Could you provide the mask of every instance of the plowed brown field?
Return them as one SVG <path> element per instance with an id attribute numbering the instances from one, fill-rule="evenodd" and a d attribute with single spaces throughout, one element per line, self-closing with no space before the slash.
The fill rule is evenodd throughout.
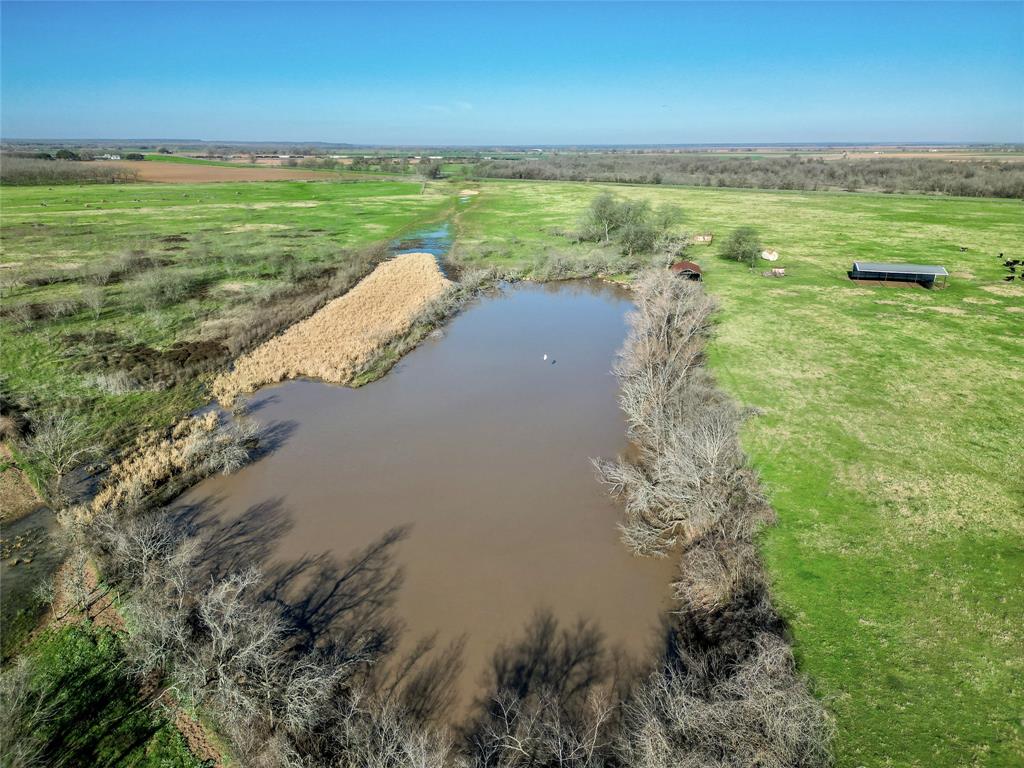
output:
<path id="1" fill-rule="evenodd" d="M 274 167 L 231 167 L 210 165 L 148 161 L 109 161 L 102 164 L 137 172 L 139 181 L 149 182 L 182 183 L 300 180 L 329 180 L 333 175 L 320 171 L 311 171 L 298 169 Z"/>

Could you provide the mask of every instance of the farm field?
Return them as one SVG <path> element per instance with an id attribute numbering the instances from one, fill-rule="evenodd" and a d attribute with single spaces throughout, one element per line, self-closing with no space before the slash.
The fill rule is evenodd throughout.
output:
<path id="1" fill-rule="evenodd" d="M 297 180 L 324 180 L 324 172 L 320 171 L 292 168 L 239 166 L 233 164 L 202 161 L 190 162 L 180 162 L 154 161 L 148 159 L 144 161 L 131 160 L 111 161 L 98 161 L 98 164 L 115 167 L 136 173 L 140 182 L 191 184 L 215 182 L 259 182 Z M 180 161 L 187 161 L 187 158 L 174 158 Z"/>
<path id="2" fill-rule="evenodd" d="M 224 330 L 253 306 L 277 307 L 303 293 L 328 290 L 323 275 L 343 273 L 337 292 L 371 270 L 374 256 L 360 250 L 450 216 L 456 239 L 452 261 L 543 279 L 599 272 L 616 276 L 645 262 L 569 238 L 591 200 L 601 191 L 681 207 L 687 231 L 713 231 L 719 241 L 736 226 L 751 225 L 780 255 L 788 277 L 776 281 L 718 257 L 719 243 L 689 249 L 721 307 L 709 360 L 720 383 L 745 405 L 758 409 L 746 427 L 745 442 L 780 518 L 762 542 L 776 597 L 791 621 L 801 665 L 838 719 L 837 761 L 840 766 L 1019 765 L 1024 749 L 1020 722 L 1024 601 L 1024 490 L 1018 469 L 1024 437 L 1012 412 L 1024 378 L 1024 283 L 1007 281 L 998 254 L 1024 255 L 1024 224 L 1020 201 L 495 181 L 491 182 L 165 184 L 1 189 L 4 305 L 0 354 L 6 389 L 49 402 L 74 401 L 113 446 L 145 427 L 166 425 L 207 400 L 213 369 L 169 387 L 138 387 L 112 378 L 126 367 L 152 368 L 179 345 L 210 341 L 232 345 Z M 854 259 L 940 263 L 952 272 L 948 288 L 936 290 L 854 284 L 844 274 Z M 466 185 L 479 193 L 456 203 Z"/>
<path id="3" fill-rule="evenodd" d="M 777 600 L 789 615 L 801 664 L 838 719 L 837 761 L 840 766 L 1018 766 L 1024 757 L 1021 723 L 1024 669 L 1024 484 L 1018 471 L 1024 436 L 1011 404 L 1024 381 L 1024 284 L 1005 282 L 999 252 L 1018 258 L 1024 253 L 1024 219 L 1019 201 L 655 188 L 609 187 L 618 195 L 681 205 L 688 229 L 723 235 L 737 225 L 755 226 L 766 244 L 778 249 L 788 277 L 776 281 L 716 256 L 717 246 L 691 248 L 688 255 L 704 268 L 707 288 L 721 303 L 710 363 L 721 384 L 743 403 L 760 411 L 748 422 L 744 442 L 771 495 L 780 523 L 765 533 L 763 545 Z M 535 261 L 585 261 L 586 253 L 552 232 L 572 229 L 597 189 L 582 184 L 488 183 L 457 223 L 458 256 L 470 262 L 488 261 L 519 269 Z M 857 285 L 844 276 L 854 258 L 944 264 L 953 275 L 944 290 Z"/>

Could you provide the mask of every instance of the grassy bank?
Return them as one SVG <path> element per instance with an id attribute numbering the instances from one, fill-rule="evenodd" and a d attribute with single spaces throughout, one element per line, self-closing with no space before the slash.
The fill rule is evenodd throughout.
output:
<path id="1" fill-rule="evenodd" d="M 43 633 L 25 651 L 26 668 L 7 670 L 4 681 L 5 721 L 4 746 L 12 765 L 61 765 L 130 766 L 134 768 L 200 768 L 206 764 L 192 755 L 184 739 L 160 708 L 139 695 L 139 682 L 126 674 L 120 638 L 111 631 L 86 624 L 66 626 Z"/>
<path id="2" fill-rule="evenodd" d="M 249 331 L 299 319 L 291 317 L 310 296 L 340 292 L 374 266 L 366 247 L 385 241 L 403 231 L 444 216 L 451 200 L 446 189 L 424 189 L 418 184 L 380 182 L 360 184 L 278 182 L 274 183 L 7 188 L 0 192 L 4 213 L 0 235 L 3 250 L 0 361 L 7 389 L 13 396 L 31 398 L 36 404 L 73 407 L 111 445 L 145 428 L 165 425 L 204 401 L 203 377 L 251 342 Z"/>
<path id="3" fill-rule="evenodd" d="M 999 252 L 1016 259 L 1024 255 L 1024 229 L 1019 202 L 989 200 L 690 189 L 648 189 L 610 186 L 619 195 L 679 204 L 692 231 L 714 231 L 719 241 L 733 227 L 752 224 L 779 253 L 788 277 L 777 281 L 717 257 L 718 245 L 692 247 L 688 255 L 704 267 L 708 289 L 722 304 L 710 362 L 722 385 L 742 402 L 762 409 L 745 430 L 744 441 L 770 492 L 780 521 L 762 540 L 776 598 L 793 624 L 798 656 L 838 719 L 837 759 L 841 766 L 880 765 L 946 766 L 1019 764 L 1024 752 L 1021 727 L 1024 599 L 1024 520 L 1019 458 L 1024 450 L 1024 434 L 1009 411 L 1024 378 L 1024 284 L 1004 282 Z M 487 183 L 458 221 L 459 253 L 463 259 L 520 267 L 556 258 L 578 263 L 591 257 L 595 246 L 573 245 L 557 232 L 573 228 L 598 187 L 571 183 Z M 861 285 L 846 280 L 846 271 L 855 258 L 944 264 L 953 275 L 946 290 Z"/>

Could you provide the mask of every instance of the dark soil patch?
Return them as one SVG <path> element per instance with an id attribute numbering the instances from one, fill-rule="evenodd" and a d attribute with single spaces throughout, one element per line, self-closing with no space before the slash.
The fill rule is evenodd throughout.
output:
<path id="1" fill-rule="evenodd" d="M 126 346 L 98 345 L 74 365 L 74 369 L 81 372 L 92 371 L 123 371 L 133 384 L 172 383 L 187 381 L 202 373 L 211 371 L 225 364 L 229 358 L 229 350 L 220 341 L 205 341 L 178 342 L 163 350 L 140 344 Z"/>
<path id="2" fill-rule="evenodd" d="M 926 287 L 919 283 L 910 281 L 889 281 L 881 280 L 859 279 L 850 278 L 850 281 L 857 284 L 879 286 L 898 288 L 912 288 L 923 289 Z"/>
<path id="3" fill-rule="evenodd" d="M 114 331 L 99 330 L 91 333 L 81 333 L 77 332 L 66 334 L 63 338 L 65 345 L 69 347 L 73 347 L 85 345 L 90 345 L 98 347 L 115 345 L 122 341 L 122 337 Z"/>

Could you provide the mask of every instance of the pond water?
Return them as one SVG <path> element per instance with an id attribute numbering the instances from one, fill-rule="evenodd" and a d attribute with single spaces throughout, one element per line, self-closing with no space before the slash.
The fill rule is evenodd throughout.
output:
<path id="1" fill-rule="evenodd" d="M 316 572 L 349 573 L 357 550 L 381 541 L 404 576 L 393 592 L 374 594 L 404 625 L 400 647 L 410 649 L 418 638 L 437 633 L 439 645 L 464 638 L 463 663 L 456 685 L 462 705 L 472 700 L 495 648 L 517 637 L 538 609 L 549 609 L 564 625 L 585 617 L 599 624 L 609 643 L 635 655 L 648 655 L 657 639 L 660 617 L 669 605 L 670 563 L 634 558 L 619 539 L 616 524 L 622 512 L 596 480 L 589 458 L 616 456 L 627 449 L 616 381 L 609 371 L 626 332 L 625 315 L 632 305 L 623 290 L 596 281 L 541 285 L 519 284 L 475 301 L 380 380 L 356 390 L 301 379 L 259 391 L 250 400 L 253 416 L 278 434 L 277 445 L 267 455 L 233 476 L 208 478 L 178 501 L 199 523 L 219 526 L 221 540 L 235 536 L 247 542 L 235 564 L 293 563 L 306 558 L 304 569 L 278 569 L 275 576 L 317 578 Z M 392 542 L 385 537 L 399 527 L 405 535 Z"/>

